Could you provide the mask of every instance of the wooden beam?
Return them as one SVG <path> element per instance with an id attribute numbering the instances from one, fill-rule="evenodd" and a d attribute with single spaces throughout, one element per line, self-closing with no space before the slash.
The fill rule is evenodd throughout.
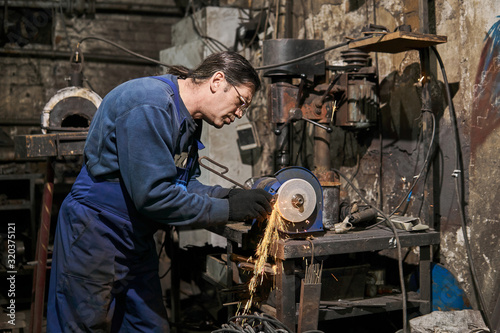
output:
<path id="1" fill-rule="evenodd" d="M 363 40 L 352 42 L 348 45 L 351 49 L 356 48 L 368 52 L 396 53 L 426 48 L 438 44 L 447 43 L 447 37 L 442 35 L 423 34 L 414 32 L 396 31 L 396 32 L 379 35 Z"/>

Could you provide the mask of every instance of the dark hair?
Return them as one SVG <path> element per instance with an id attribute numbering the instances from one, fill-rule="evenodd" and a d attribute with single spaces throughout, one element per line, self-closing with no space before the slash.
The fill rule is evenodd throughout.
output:
<path id="1" fill-rule="evenodd" d="M 195 69 L 191 70 L 184 66 L 173 66 L 169 67 L 168 73 L 178 76 L 185 79 L 190 77 L 196 84 L 197 80 L 204 81 L 210 78 L 218 71 L 222 71 L 225 75 L 227 82 L 232 85 L 241 85 L 250 84 L 254 86 L 255 92 L 260 89 L 261 83 L 258 74 L 250 63 L 242 56 L 236 52 L 224 51 L 225 52 L 215 53 L 209 56 Z"/>

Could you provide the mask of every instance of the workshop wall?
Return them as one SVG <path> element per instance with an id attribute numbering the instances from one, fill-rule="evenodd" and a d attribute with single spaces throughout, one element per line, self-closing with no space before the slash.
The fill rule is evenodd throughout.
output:
<path id="1" fill-rule="evenodd" d="M 323 39 L 328 47 L 362 35 L 361 29 L 371 23 L 384 26 L 390 31 L 409 23 L 415 30 L 426 28 L 429 33 L 448 36 L 448 42 L 437 47 L 445 65 L 456 113 L 463 163 L 465 206 L 469 235 L 481 290 L 488 290 L 484 295 L 490 311 L 500 295 L 500 255 L 498 251 L 500 207 L 495 200 L 499 195 L 498 157 L 499 137 L 499 82 L 498 67 L 499 31 L 498 0 L 429 0 L 429 24 L 424 27 L 419 26 L 415 0 L 316 0 L 293 2 L 293 38 Z M 0 172 L 16 172 L 12 139 L 16 134 L 36 133 L 40 131 L 39 119 L 43 106 L 58 90 L 67 86 L 66 79 L 71 70 L 69 60 L 75 46 L 84 36 L 96 36 L 108 39 L 141 54 L 157 59 L 160 51 L 171 46 L 171 26 L 184 15 L 173 0 L 144 0 L 122 5 L 119 0 L 102 3 L 93 1 L 65 2 L 64 7 L 47 5 L 45 1 L 30 1 L 34 8 L 7 7 L 8 18 L 1 13 L 2 26 L 9 28 L 0 34 Z M 348 175 L 370 201 L 390 213 L 400 204 L 402 195 L 410 187 L 424 160 L 432 122 L 428 117 L 422 122 L 419 52 L 413 51 L 393 54 L 371 54 L 373 64 L 378 68 L 381 99 L 380 126 L 358 131 L 334 128 L 331 143 L 332 165 Z M 442 232 L 441 246 L 434 254 L 436 260 L 444 265 L 455 275 L 476 308 L 477 302 L 473 294 L 453 174 L 456 159 L 453 124 L 444 88 L 444 80 L 435 57 L 431 55 L 431 88 L 432 110 L 436 117 L 435 151 L 432 168 L 423 174 L 412 195 L 401 207 L 408 215 L 424 217 L 424 221 Z M 116 85 L 132 78 L 154 74 L 160 71 L 158 67 L 131 56 L 101 41 L 87 40 L 81 44 L 85 59 L 85 84 L 103 97 Z M 264 79 L 264 86 L 254 100 L 248 119 L 258 124 L 262 147 L 254 167 L 254 176 L 270 175 L 273 171 L 274 138 L 266 110 L 266 84 L 268 79 Z M 260 47 L 255 42 L 244 54 L 256 65 L 260 65 Z M 282 19 L 265 38 L 285 37 Z M 341 63 L 341 49 L 325 53 L 329 64 Z M 360 200 L 351 188 L 342 194 L 345 200 Z M 311 154 L 306 153 L 301 162 L 308 167 L 313 167 Z"/>
<path id="2" fill-rule="evenodd" d="M 60 4 L 34 1 L 30 2 L 30 7 L 9 7 L 7 3 L 5 9 L 0 16 L 3 26 L 9 28 L 0 35 L 0 69 L 2 73 L 2 79 L 0 83 L 0 160 L 3 165 L 10 165 L 5 170 L 14 171 L 10 166 L 14 158 L 12 138 L 17 134 L 40 133 L 40 117 L 43 107 L 57 91 L 68 86 L 67 78 L 71 72 L 70 58 L 78 43 L 83 37 L 94 36 L 106 39 L 139 54 L 158 60 L 160 50 L 170 46 L 171 40 L 171 25 L 178 21 L 183 14 L 174 1 L 142 0 L 127 5 L 115 0 L 104 3 L 92 1 L 84 2 L 68 1 Z M 93 90 L 102 97 L 118 84 L 133 78 L 156 74 L 160 71 L 158 66 L 129 54 L 100 40 L 89 39 L 82 42 L 84 86 Z"/>
<path id="3" fill-rule="evenodd" d="M 491 312 L 500 294 L 498 288 L 500 260 L 498 249 L 500 210 L 493 202 L 498 195 L 498 148 L 500 141 L 498 134 L 499 95 L 498 56 L 498 0 L 451 1 L 437 0 L 429 2 L 429 23 L 427 27 L 412 26 L 412 30 L 448 36 L 448 42 L 437 47 L 445 66 L 456 113 L 463 164 L 465 208 L 473 258 L 476 264 L 480 289 L 489 291 L 483 296 Z M 383 207 L 385 212 L 391 212 L 398 206 L 405 191 L 410 187 L 424 160 L 433 122 L 427 118 L 422 121 L 419 52 L 414 51 L 393 54 L 371 53 L 373 62 L 378 68 L 381 98 L 381 131 L 377 128 L 360 131 L 352 131 L 339 128 L 333 129 L 331 150 L 333 166 L 346 173 L 373 204 Z M 424 217 L 424 221 L 442 232 L 442 244 L 434 254 L 436 260 L 444 264 L 457 278 L 472 303 L 477 306 L 471 283 L 453 174 L 456 159 L 453 123 L 446 98 L 442 74 L 435 56 L 431 53 L 431 89 L 432 109 L 436 119 L 436 136 L 434 140 L 437 148 L 431 169 L 423 175 L 408 201 L 403 203 L 399 211 L 405 211 L 408 215 Z M 312 39 L 324 39 L 327 47 L 343 42 L 348 38 L 361 38 L 361 29 L 371 23 L 384 26 L 391 32 L 401 25 L 419 23 L 412 10 L 418 2 L 393 0 L 365 1 L 302 1 L 294 4 L 294 37 Z M 331 64 L 339 63 L 341 49 L 326 53 L 326 60 Z M 351 188 L 343 194 L 345 199 L 360 201 Z"/>

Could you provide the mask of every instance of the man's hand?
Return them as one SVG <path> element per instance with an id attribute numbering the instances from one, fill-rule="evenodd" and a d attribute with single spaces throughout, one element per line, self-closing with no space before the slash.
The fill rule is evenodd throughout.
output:
<path id="1" fill-rule="evenodd" d="M 228 199 L 229 203 L 229 220 L 234 221 L 247 221 L 253 219 L 257 219 L 261 220 L 267 218 L 272 211 L 271 201 L 273 197 L 270 193 L 262 189 L 253 189 L 247 190 L 237 191 L 234 195 L 230 195 Z"/>

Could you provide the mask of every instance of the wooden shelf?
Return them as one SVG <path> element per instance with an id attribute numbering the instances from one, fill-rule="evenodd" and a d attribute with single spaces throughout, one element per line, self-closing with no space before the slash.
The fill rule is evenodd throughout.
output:
<path id="1" fill-rule="evenodd" d="M 424 34 L 413 32 L 396 31 L 396 32 L 384 34 L 378 34 L 373 37 L 358 41 L 352 42 L 348 45 L 350 49 L 360 49 L 367 52 L 396 53 L 421 49 L 447 42 L 447 36 L 428 34 Z"/>

